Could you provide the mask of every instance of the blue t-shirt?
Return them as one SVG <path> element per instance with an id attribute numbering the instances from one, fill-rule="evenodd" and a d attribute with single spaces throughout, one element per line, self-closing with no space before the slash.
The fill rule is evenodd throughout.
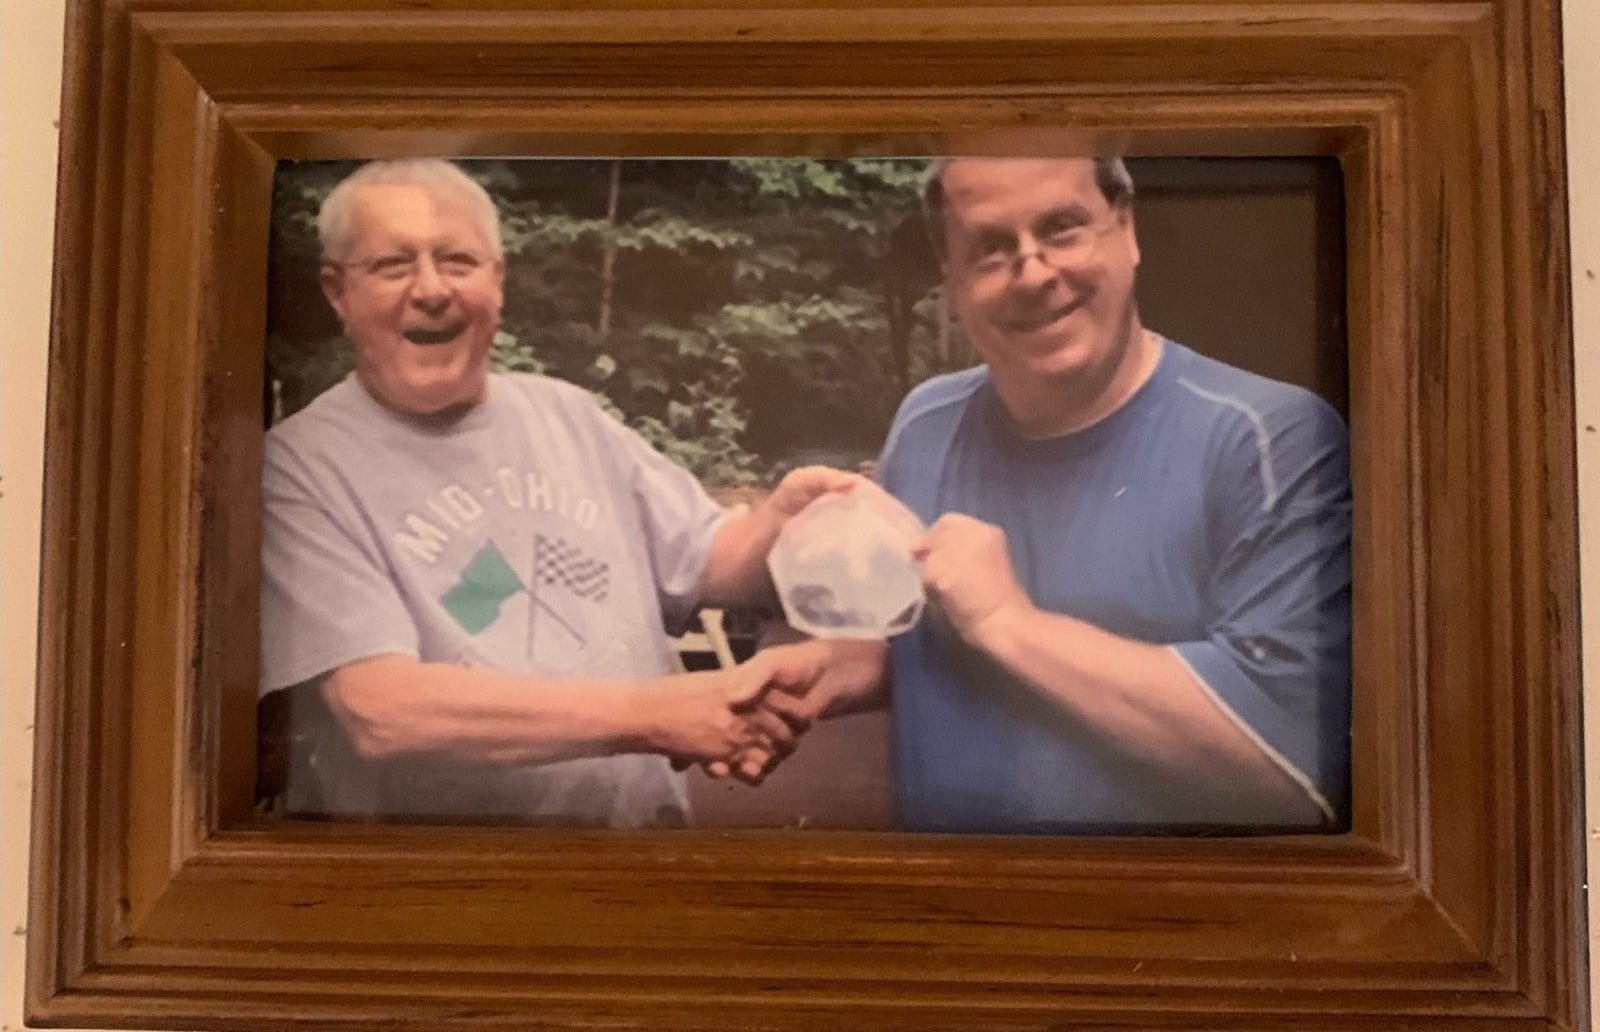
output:
<path id="1" fill-rule="evenodd" d="M 1119 636 L 1173 647 L 1203 687 L 1315 801 L 1331 828 L 1344 823 L 1348 804 L 1350 651 L 1350 490 L 1347 429 L 1338 414 L 1309 391 L 1238 370 L 1167 340 L 1155 373 L 1122 407 L 1097 424 L 1066 436 L 1032 441 L 1018 434 L 983 367 L 927 381 L 908 396 L 895 419 L 880 465 L 882 484 L 930 524 L 943 512 L 961 512 L 1003 528 L 1019 583 L 1041 609 L 1073 616 Z M 892 662 L 897 810 L 903 828 L 972 832 L 1141 832 L 1270 825 L 1274 819 L 1133 762 L 955 638 L 939 621 L 928 619 L 892 642 Z"/>

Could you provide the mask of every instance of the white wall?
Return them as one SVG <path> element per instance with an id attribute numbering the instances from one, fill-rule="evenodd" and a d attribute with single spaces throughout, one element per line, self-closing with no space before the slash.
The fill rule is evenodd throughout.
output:
<path id="1" fill-rule="evenodd" d="M 0 1032 L 20 1029 L 33 708 L 40 488 L 54 182 L 64 0 L 5 0 L 0 5 L 0 291 L 0 507 L 0 564 L 5 586 L 0 592 Z M 1600 63 L 1591 58 L 1600 39 L 1600 4 L 1593 0 L 1566 0 L 1568 127 L 1577 341 L 1580 484 L 1583 499 L 1584 587 L 1588 598 L 1600 598 L 1600 434 L 1583 431 L 1584 425 L 1600 425 Z M 1591 702 L 1587 718 L 1590 764 L 1590 826 L 1600 828 L 1600 702 Z M 1600 699 L 1600 657 L 1590 654 L 1585 665 L 1586 695 Z M 1585 638 L 1600 643 L 1600 605 L 1589 605 L 1584 618 Z M 1591 878 L 1600 874 L 1600 849 L 1591 849 Z"/>
<path id="2" fill-rule="evenodd" d="M 1594 49 L 1600 42 L 1600 4 L 1592 0 L 1563 0 L 1567 110 L 1567 130 L 1574 313 L 1579 496 L 1580 500 L 1580 557 L 1583 599 L 1582 636 L 1586 644 L 1583 671 L 1585 711 L 1587 821 L 1589 849 L 1589 883 L 1600 889 L 1600 63 L 1594 60 Z M 1600 1025 L 1600 948 L 1600 908 L 1591 894 L 1589 911 L 1591 971 L 1591 1021 Z"/>
<path id="3" fill-rule="evenodd" d="M 0 487 L 0 690 L 0 1032 L 21 1028 L 33 699 L 35 672 L 40 486 L 57 135 L 53 125 L 59 109 L 64 0 L 0 0 L 0 273 Z"/>

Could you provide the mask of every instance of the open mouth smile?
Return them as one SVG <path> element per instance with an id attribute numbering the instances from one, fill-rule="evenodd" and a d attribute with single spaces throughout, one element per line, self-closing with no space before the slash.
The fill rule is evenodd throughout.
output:
<path id="1" fill-rule="evenodd" d="M 456 322 L 440 327 L 413 327 L 402 331 L 402 337 L 415 344 L 427 345 L 447 343 L 458 337 L 466 328 L 466 322 Z"/>
<path id="2" fill-rule="evenodd" d="M 1029 317 L 1015 319 L 1009 322 L 1007 329 L 1014 333 L 1030 333 L 1045 329 L 1057 323 L 1079 309 L 1083 305 L 1080 301 Z"/>

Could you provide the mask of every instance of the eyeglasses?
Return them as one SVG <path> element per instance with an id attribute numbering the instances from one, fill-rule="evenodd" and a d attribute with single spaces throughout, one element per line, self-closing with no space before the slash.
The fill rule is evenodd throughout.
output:
<path id="1" fill-rule="evenodd" d="M 447 283 L 467 282 L 495 261 L 491 256 L 471 251 L 454 250 L 427 255 L 419 255 L 402 252 L 349 262 L 331 262 L 339 267 L 354 270 L 383 287 L 391 289 L 402 289 L 416 282 L 426 264 L 439 278 Z"/>
<path id="2" fill-rule="evenodd" d="M 977 253 L 969 261 L 969 268 L 974 278 L 990 280 L 1011 280 L 1019 275 L 1029 258 L 1038 258 L 1054 271 L 1080 264 L 1093 255 L 1102 237 L 1115 226 L 1115 219 L 1104 219 L 1097 222 L 1065 224 L 1047 229 L 1035 236 L 1037 246 L 1031 251 L 1020 251 L 1016 237 L 1003 238 L 998 236 L 988 241 L 980 241 L 974 249 Z"/>

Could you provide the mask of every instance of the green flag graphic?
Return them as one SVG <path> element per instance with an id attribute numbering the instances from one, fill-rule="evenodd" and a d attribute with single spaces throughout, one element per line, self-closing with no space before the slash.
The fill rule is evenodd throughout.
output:
<path id="1" fill-rule="evenodd" d="M 517 593 L 526 589 L 498 549 L 491 540 L 465 565 L 458 582 L 441 597 L 440 602 L 462 628 L 472 634 L 476 634 L 493 624 L 499 616 L 502 604 Z"/>

